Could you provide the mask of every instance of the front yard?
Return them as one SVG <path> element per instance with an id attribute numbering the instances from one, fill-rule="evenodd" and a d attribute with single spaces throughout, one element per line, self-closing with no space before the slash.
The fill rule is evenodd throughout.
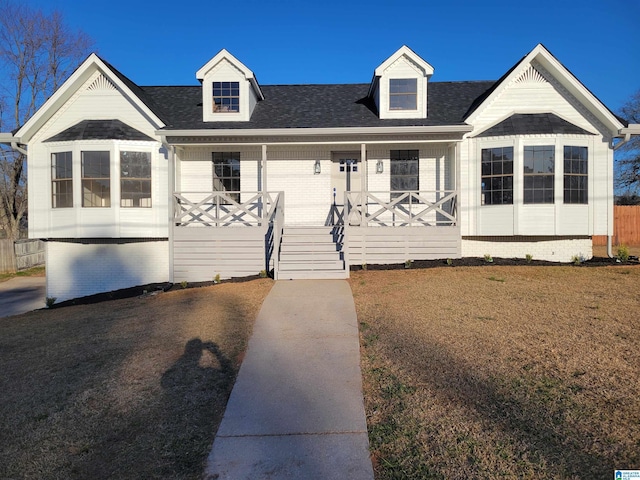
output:
<path id="1" fill-rule="evenodd" d="M 0 479 L 92 479 L 108 478 L 131 479 L 199 479 L 237 373 L 239 364 L 259 309 L 272 284 L 270 279 L 241 283 L 225 283 L 211 287 L 171 292 L 158 295 L 41 311 L 0 319 Z"/>
<path id="2" fill-rule="evenodd" d="M 405 478 L 464 479 L 518 478 L 612 478 L 614 468 L 640 469 L 640 266 L 595 267 L 554 266 L 546 267 L 445 267 L 422 270 L 366 271 L 352 273 L 351 282 L 360 323 L 365 404 L 376 479 Z"/>
<path id="3" fill-rule="evenodd" d="M 575 266 L 490 266 L 352 272 L 351 283 L 360 324 L 364 393 L 373 462 L 377 480 L 393 478 L 476 479 L 505 478 L 611 478 L 614 468 L 640 469 L 640 266 L 593 267 Z M 200 478 L 258 310 L 273 282 L 267 279 L 175 291 L 150 296 L 39 311 L 0 320 L 0 478 L 49 479 L 118 478 Z"/>

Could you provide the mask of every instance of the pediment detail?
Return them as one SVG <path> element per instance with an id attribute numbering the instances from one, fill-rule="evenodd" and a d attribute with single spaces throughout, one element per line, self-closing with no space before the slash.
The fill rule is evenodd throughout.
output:
<path id="1" fill-rule="evenodd" d="M 530 65 L 515 81 L 515 84 L 544 84 L 549 82 L 546 79 L 534 66 Z"/>
<path id="2" fill-rule="evenodd" d="M 92 91 L 114 91 L 118 89 L 114 85 L 104 74 L 100 74 L 87 88 L 87 90 Z"/>

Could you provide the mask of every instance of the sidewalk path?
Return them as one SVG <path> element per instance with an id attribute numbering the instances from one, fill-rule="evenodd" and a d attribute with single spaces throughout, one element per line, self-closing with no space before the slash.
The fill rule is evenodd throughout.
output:
<path id="1" fill-rule="evenodd" d="M 209 457 L 205 479 L 329 479 L 373 480 L 373 472 L 368 449 L 368 440 L 362 393 L 357 319 L 350 286 L 343 280 L 295 280 L 276 282 L 260 310 L 247 351 Z"/>
<path id="2" fill-rule="evenodd" d="M 46 287 L 45 286 L 46 280 L 44 276 L 40 277 L 30 276 L 32 277 L 14 277 L 4 282 L 0 282 L 0 318 L 24 313 L 38 309 L 45 308 Z"/>

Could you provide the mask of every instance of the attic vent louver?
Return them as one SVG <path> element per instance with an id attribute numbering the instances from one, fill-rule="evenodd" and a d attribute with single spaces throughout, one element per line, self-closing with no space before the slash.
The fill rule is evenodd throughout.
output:
<path id="1" fill-rule="evenodd" d="M 514 82 L 517 84 L 527 83 L 532 84 L 530 83 L 538 84 L 547 83 L 546 79 L 543 76 L 539 71 L 532 66 L 528 66 L 530 67 Z"/>
<path id="2" fill-rule="evenodd" d="M 116 88 L 105 76 L 101 74 L 89 85 L 88 89 L 89 91 L 110 90 L 116 90 Z"/>

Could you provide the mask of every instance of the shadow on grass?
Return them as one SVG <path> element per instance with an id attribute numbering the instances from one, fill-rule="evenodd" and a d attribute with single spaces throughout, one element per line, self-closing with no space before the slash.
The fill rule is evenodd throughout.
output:
<path id="1" fill-rule="evenodd" d="M 408 443 L 402 448 L 410 456 L 440 442 L 451 440 L 454 445 L 462 439 L 439 439 L 437 435 L 452 436 L 453 432 L 433 433 L 433 425 L 403 425 L 408 404 L 413 403 L 412 394 L 422 385 L 434 394 L 439 404 L 461 407 L 470 412 L 491 430 L 504 433 L 505 437 L 521 446 L 518 451 L 526 457 L 513 459 L 513 464 L 522 462 L 525 476 L 535 478 L 607 478 L 617 466 L 613 464 L 617 459 L 598 454 L 592 447 L 607 443 L 608 438 L 594 438 L 594 434 L 572 424 L 565 418 L 575 415 L 592 414 L 573 401 L 570 387 L 549 377 L 518 377 L 518 372 L 508 377 L 485 377 L 473 366 L 442 345 L 423 338 L 412 338 L 386 325 L 387 331 L 365 333 L 365 351 L 372 364 L 372 374 L 379 386 L 378 394 L 389 407 L 381 421 L 369 426 L 374 455 L 384 455 L 386 441 L 396 442 L 404 434 Z M 424 478 L 446 478 L 447 474 L 434 465 L 410 465 L 399 454 L 400 458 L 377 458 L 379 478 L 399 478 L 398 474 Z M 457 452 L 459 465 L 451 467 L 466 478 L 483 478 L 486 473 L 476 470 L 472 447 L 470 456 Z M 393 337 L 402 339 L 402 346 L 388 341 L 382 354 L 378 346 Z M 416 440 L 416 429 L 431 432 L 425 435 L 427 444 Z M 381 356 L 386 356 L 387 362 L 380 363 Z"/>
<path id="2" fill-rule="evenodd" d="M 241 296 L 229 293 L 223 294 L 203 290 L 171 294 L 177 296 L 125 300 L 31 313 L 0 324 L 0 414 L 4 420 L 0 424 L 0 478 L 136 479 L 145 478 L 199 479 L 239 368 L 235 361 L 244 347 L 253 321 Z"/>
<path id="3" fill-rule="evenodd" d="M 212 342 L 203 342 L 198 338 L 188 340 L 183 355 L 162 376 L 161 384 L 164 390 L 167 418 L 171 419 L 170 450 L 175 472 L 191 472 L 196 475 L 202 473 L 202 465 L 208 454 L 224 409 L 220 409 L 220 394 L 229 391 L 235 377 L 236 372 L 231 363 L 221 352 L 217 345 Z M 202 366 L 203 363 L 216 365 L 214 366 Z"/>

